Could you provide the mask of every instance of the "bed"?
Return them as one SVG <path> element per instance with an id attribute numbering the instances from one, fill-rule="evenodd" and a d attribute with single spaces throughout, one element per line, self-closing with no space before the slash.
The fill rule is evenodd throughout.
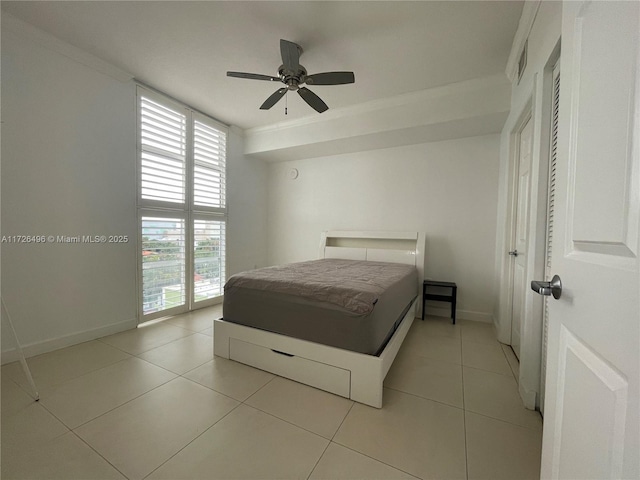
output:
<path id="1" fill-rule="evenodd" d="M 417 301 L 424 276 L 424 233 L 328 231 L 321 235 L 320 260 L 256 270 L 231 277 L 226 285 L 223 319 L 214 321 L 214 354 L 241 362 L 378 408 L 382 407 L 382 386 L 384 379 L 415 317 L 420 315 L 421 302 Z M 348 296 L 343 293 L 345 289 L 352 289 Z"/>

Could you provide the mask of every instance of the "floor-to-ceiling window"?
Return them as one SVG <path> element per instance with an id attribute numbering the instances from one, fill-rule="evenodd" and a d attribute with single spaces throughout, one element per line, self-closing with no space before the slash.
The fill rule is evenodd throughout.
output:
<path id="1" fill-rule="evenodd" d="M 225 177 L 227 127 L 177 102 L 139 85 L 137 98 L 138 114 L 138 184 L 140 321 L 178 313 L 214 303 L 222 295 L 225 278 L 225 248 L 226 202 Z"/>

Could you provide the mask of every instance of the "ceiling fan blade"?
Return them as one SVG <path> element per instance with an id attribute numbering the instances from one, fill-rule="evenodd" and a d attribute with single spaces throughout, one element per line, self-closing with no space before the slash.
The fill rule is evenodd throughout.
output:
<path id="1" fill-rule="evenodd" d="M 279 89 L 275 92 L 261 105 L 260 109 L 267 110 L 274 106 L 285 94 L 289 88 L 284 87 Z"/>
<path id="2" fill-rule="evenodd" d="M 285 40 L 281 39 L 280 42 L 281 55 L 283 64 L 286 70 L 289 70 L 293 72 L 298 72 L 300 67 L 299 62 L 299 57 L 302 50 L 300 46 L 292 42 Z"/>
<path id="3" fill-rule="evenodd" d="M 250 79 L 259 80 L 276 81 L 280 81 L 280 78 L 266 75 L 250 73 L 240 72 L 228 71 L 226 76 L 232 77 Z"/>
<path id="4" fill-rule="evenodd" d="M 326 111 L 329 107 L 314 93 L 310 90 L 304 87 L 298 89 L 298 93 L 303 99 L 306 103 L 319 113 Z"/>
<path id="5" fill-rule="evenodd" d="M 312 85 L 333 85 L 350 84 L 355 82 L 355 77 L 353 72 L 323 72 L 325 73 L 320 73 L 306 76 L 305 83 Z"/>

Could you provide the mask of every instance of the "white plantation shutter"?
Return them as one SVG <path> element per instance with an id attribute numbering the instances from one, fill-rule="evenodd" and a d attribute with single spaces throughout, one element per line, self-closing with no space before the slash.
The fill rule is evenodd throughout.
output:
<path id="1" fill-rule="evenodd" d="M 193 300 L 194 304 L 221 296 L 226 278 L 226 234 L 226 137 L 226 128 L 194 114 L 193 129 L 193 213 L 195 218 L 193 224 L 193 260 L 194 282 Z"/>
<path id="2" fill-rule="evenodd" d="M 185 219 L 177 218 L 149 217 L 141 217 L 142 249 L 143 314 L 148 314 L 184 305 L 186 301 L 185 286 Z"/>
<path id="3" fill-rule="evenodd" d="M 194 206 L 225 208 L 226 206 L 226 133 L 220 130 L 199 121 L 194 121 L 194 194 Z"/>
<path id="4" fill-rule="evenodd" d="M 227 127 L 179 103 L 139 85 L 138 91 L 139 193 L 138 203 L 140 227 L 139 287 L 141 302 L 140 309 L 142 321 L 186 311 L 202 305 L 212 304 L 216 298 L 222 296 L 226 275 L 226 149 Z"/>
<path id="5" fill-rule="evenodd" d="M 194 220 L 194 264 L 195 300 L 200 301 L 222 295 L 226 276 L 225 275 L 225 222 L 217 220 Z"/>
<path id="6" fill-rule="evenodd" d="M 141 191 L 141 199 L 180 203 L 185 203 L 186 152 L 186 119 L 185 115 L 170 109 L 145 97 L 140 97 L 140 104 Z"/>

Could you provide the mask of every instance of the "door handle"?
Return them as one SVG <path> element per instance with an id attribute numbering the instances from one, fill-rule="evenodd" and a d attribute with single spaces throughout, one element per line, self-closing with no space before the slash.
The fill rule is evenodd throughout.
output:
<path id="1" fill-rule="evenodd" d="M 549 296 L 550 295 L 554 297 L 554 299 L 560 299 L 562 292 L 562 285 L 560 277 L 555 274 L 551 281 L 552 282 L 532 281 L 531 284 L 531 289 L 535 292 L 541 295 Z"/>
<path id="2" fill-rule="evenodd" d="M 516 248 L 516 250 L 510 251 L 507 253 L 511 256 L 517 257 L 519 253 Z"/>

